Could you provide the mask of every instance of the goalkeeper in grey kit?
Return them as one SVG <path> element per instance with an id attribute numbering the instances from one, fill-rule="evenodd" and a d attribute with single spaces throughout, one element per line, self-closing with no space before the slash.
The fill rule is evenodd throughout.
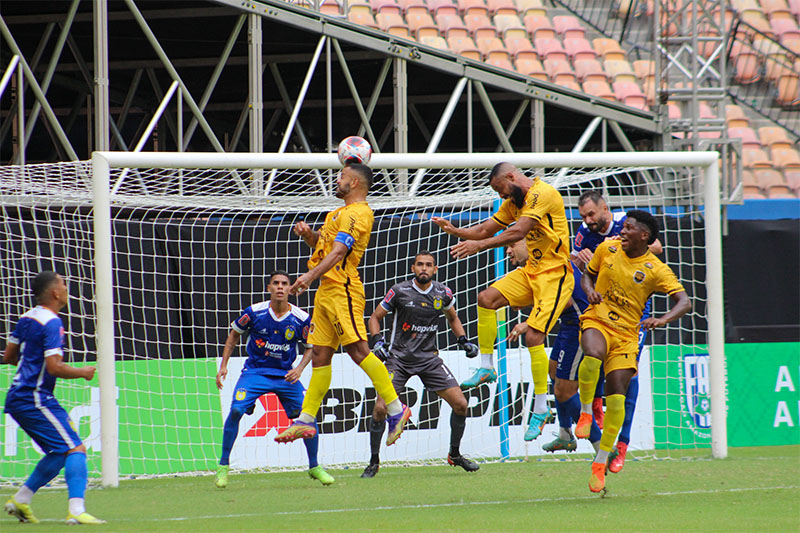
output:
<path id="1" fill-rule="evenodd" d="M 400 391 L 412 376 L 417 375 L 427 389 L 434 391 L 452 407 L 450 450 L 448 454 L 448 464 L 458 466 L 469 472 L 478 471 L 479 465 L 461 454 L 459 449 L 465 426 L 468 403 L 457 381 L 439 356 L 436 341 L 439 317 L 444 314 L 457 340 L 458 346 L 466 352 L 467 357 L 476 357 L 479 351 L 476 345 L 467 341 L 465 330 L 455 310 L 455 298 L 451 290 L 443 284 L 433 280 L 437 270 L 435 259 L 430 252 L 424 251 L 416 254 L 411 267 L 414 278 L 394 285 L 374 311 L 368 321 L 369 345 L 375 355 L 384 360 L 390 373 L 395 390 Z M 385 403 L 378 397 L 369 425 L 371 458 L 361 477 L 373 478 L 379 469 L 379 452 L 387 413 Z M 387 341 L 381 333 L 381 321 L 388 313 L 393 313 L 391 337 Z"/>

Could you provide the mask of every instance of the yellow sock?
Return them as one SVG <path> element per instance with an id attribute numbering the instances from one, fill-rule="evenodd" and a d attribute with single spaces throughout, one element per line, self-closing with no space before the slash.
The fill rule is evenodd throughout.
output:
<path id="1" fill-rule="evenodd" d="M 606 397 L 606 410 L 602 435 L 600 442 L 600 450 L 611 451 L 625 418 L 625 395 L 619 394 L 614 394 Z"/>
<path id="2" fill-rule="evenodd" d="M 547 394 L 547 380 L 549 361 L 543 345 L 533 346 L 528 348 L 531 359 L 531 368 L 534 387 L 534 394 Z"/>
<path id="3" fill-rule="evenodd" d="M 478 320 L 477 324 L 478 336 L 478 342 L 481 354 L 493 354 L 494 350 L 494 345 L 497 333 L 497 319 L 495 310 L 483 308 L 478 306 Z"/>
<path id="4" fill-rule="evenodd" d="M 312 373 L 308 388 L 302 406 L 302 412 L 315 419 L 323 399 L 330 386 L 332 372 L 331 365 L 317 367 L 312 367 Z"/>
<path id="5" fill-rule="evenodd" d="M 371 352 L 359 365 L 370 378 L 377 392 L 387 405 L 396 400 L 398 396 L 392 384 L 391 379 L 387 370 L 383 363 Z"/>
<path id="6" fill-rule="evenodd" d="M 579 382 L 580 402 L 583 404 L 591 404 L 593 400 L 597 383 L 599 378 L 600 368 L 602 363 L 599 359 L 585 355 L 579 367 Z"/>

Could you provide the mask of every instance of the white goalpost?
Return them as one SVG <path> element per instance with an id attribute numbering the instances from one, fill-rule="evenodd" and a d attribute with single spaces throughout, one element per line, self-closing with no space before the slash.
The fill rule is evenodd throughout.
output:
<path id="1" fill-rule="evenodd" d="M 331 193 L 340 164 L 335 154 L 276 154 L 95 152 L 90 162 L 0 168 L 0 265 L 0 313 L 7 330 L 30 303 L 25 284 L 37 270 L 61 268 L 70 282 L 71 302 L 64 312 L 69 362 L 91 362 L 96 354 L 99 380 L 89 386 L 60 380 L 57 394 L 90 446 L 90 472 L 106 486 L 117 486 L 120 478 L 209 471 L 217 461 L 224 419 L 243 358 L 234 357 L 222 392 L 212 384 L 230 322 L 246 306 L 266 298 L 264 276 L 277 267 L 299 275 L 311 251 L 290 233 L 294 222 L 305 219 L 318 228 L 327 212 L 342 204 Z M 727 414 L 719 170 L 717 152 L 584 153 L 374 154 L 375 183 L 368 200 L 376 215 L 371 243 L 359 269 L 367 291 L 367 316 L 391 285 L 409 277 L 408 257 L 421 249 L 433 250 L 440 265 L 439 279 L 454 290 L 458 312 L 471 338 L 476 339 L 476 294 L 508 269 L 504 250 L 488 251 L 467 260 L 451 260 L 447 249 L 456 241 L 429 222 L 430 216 L 447 216 L 463 227 L 489 217 L 499 198 L 486 184 L 487 171 L 499 161 L 509 161 L 530 175 L 539 174 L 562 192 L 573 232 L 579 223 L 575 200 L 584 189 L 602 189 L 614 211 L 636 208 L 653 211 L 663 229 L 666 260 L 687 288 L 695 308 L 689 315 L 652 335 L 642 356 L 640 397 L 630 449 L 646 455 L 709 447 L 713 458 L 727 457 Z M 497 383 L 469 391 L 470 411 L 462 451 L 485 461 L 541 455 L 545 436 L 532 443 L 522 442 L 532 395 L 528 352 L 506 342 L 505 334 L 520 317 L 516 310 L 499 313 L 496 357 L 501 376 Z M 320 412 L 320 463 L 330 465 L 364 463 L 369 459 L 366 423 L 376 392 L 347 357 L 335 357 L 333 383 Z M 304 464 L 303 446 L 280 446 L 271 440 L 286 420 L 275 399 L 265 398 L 252 417 L 243 417 L 231 462 L 235 469 L 296 468 Z M 413 379 L 403 393 L 414 413 L 414 427 L 384 453 L 386 462 L 423 463 L 446 458 L 448 407 Z M 3 455 L 19 464 L 0 469 L 0 477 L 14 481 L 35 462 L 35 450 L 27 449 L 7 416 L 1 434 Z M 469 363 L 445 327 L 439 327 L 440 354 L 460 382 L 469 375 Z M 654 298 L 656 315 L 668 309 L 668 298 Z M 313 293 L 295 302 L 312 313 Z M 0 367 L 0 387 L 14 375 Z"/>

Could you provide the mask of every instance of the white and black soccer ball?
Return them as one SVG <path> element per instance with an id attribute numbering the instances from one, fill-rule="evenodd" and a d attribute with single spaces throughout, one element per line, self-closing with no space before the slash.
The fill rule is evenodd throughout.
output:
<path id="1" fill-rule="evenodd" d="M 338 146 L 338 155 L 340 162 L 344 165 L 355 163 L 368 164 L 372 154 L 372 150 L 371 146 L 367 140 L 358 136 L 349 136 L 342 140 Z"/>

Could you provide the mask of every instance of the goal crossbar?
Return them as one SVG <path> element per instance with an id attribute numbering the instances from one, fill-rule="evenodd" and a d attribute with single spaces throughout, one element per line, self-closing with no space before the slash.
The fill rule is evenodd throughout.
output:
<path id="1" fill-rule="evenodd" d="M 454 169 L 489 168 L 501 160 L 526 168 L 637 167 L 695 167 L 702 171 L 705 222 L 706 272 L 709 369 L 711 401 L 711 451 L 714 458 L 727 457 L 727 402 L 724 342 L 724 321 L 721 218 L 719 152 L 703 152 L 615 152 L 593 153 L 482 153 L 463 154 L 385 153 L 373 154 L 370 164 L 373 168 Z M 244 169 L 297 169 L 301 168 L 334 169 L 342 167 L 335 154 L 222 153 L 114 152 L 94 152 L 92 158 L 94 218 L 96 323 L 96 344 L 101 406 L 102 482 L 104 486 L 117 486 L 119 474 L 118 427 L 116 404 L 115 352 L 113 295 L 111 202 L 113 198 L 110 180 L 110 168 L 143 168 Z"/>

